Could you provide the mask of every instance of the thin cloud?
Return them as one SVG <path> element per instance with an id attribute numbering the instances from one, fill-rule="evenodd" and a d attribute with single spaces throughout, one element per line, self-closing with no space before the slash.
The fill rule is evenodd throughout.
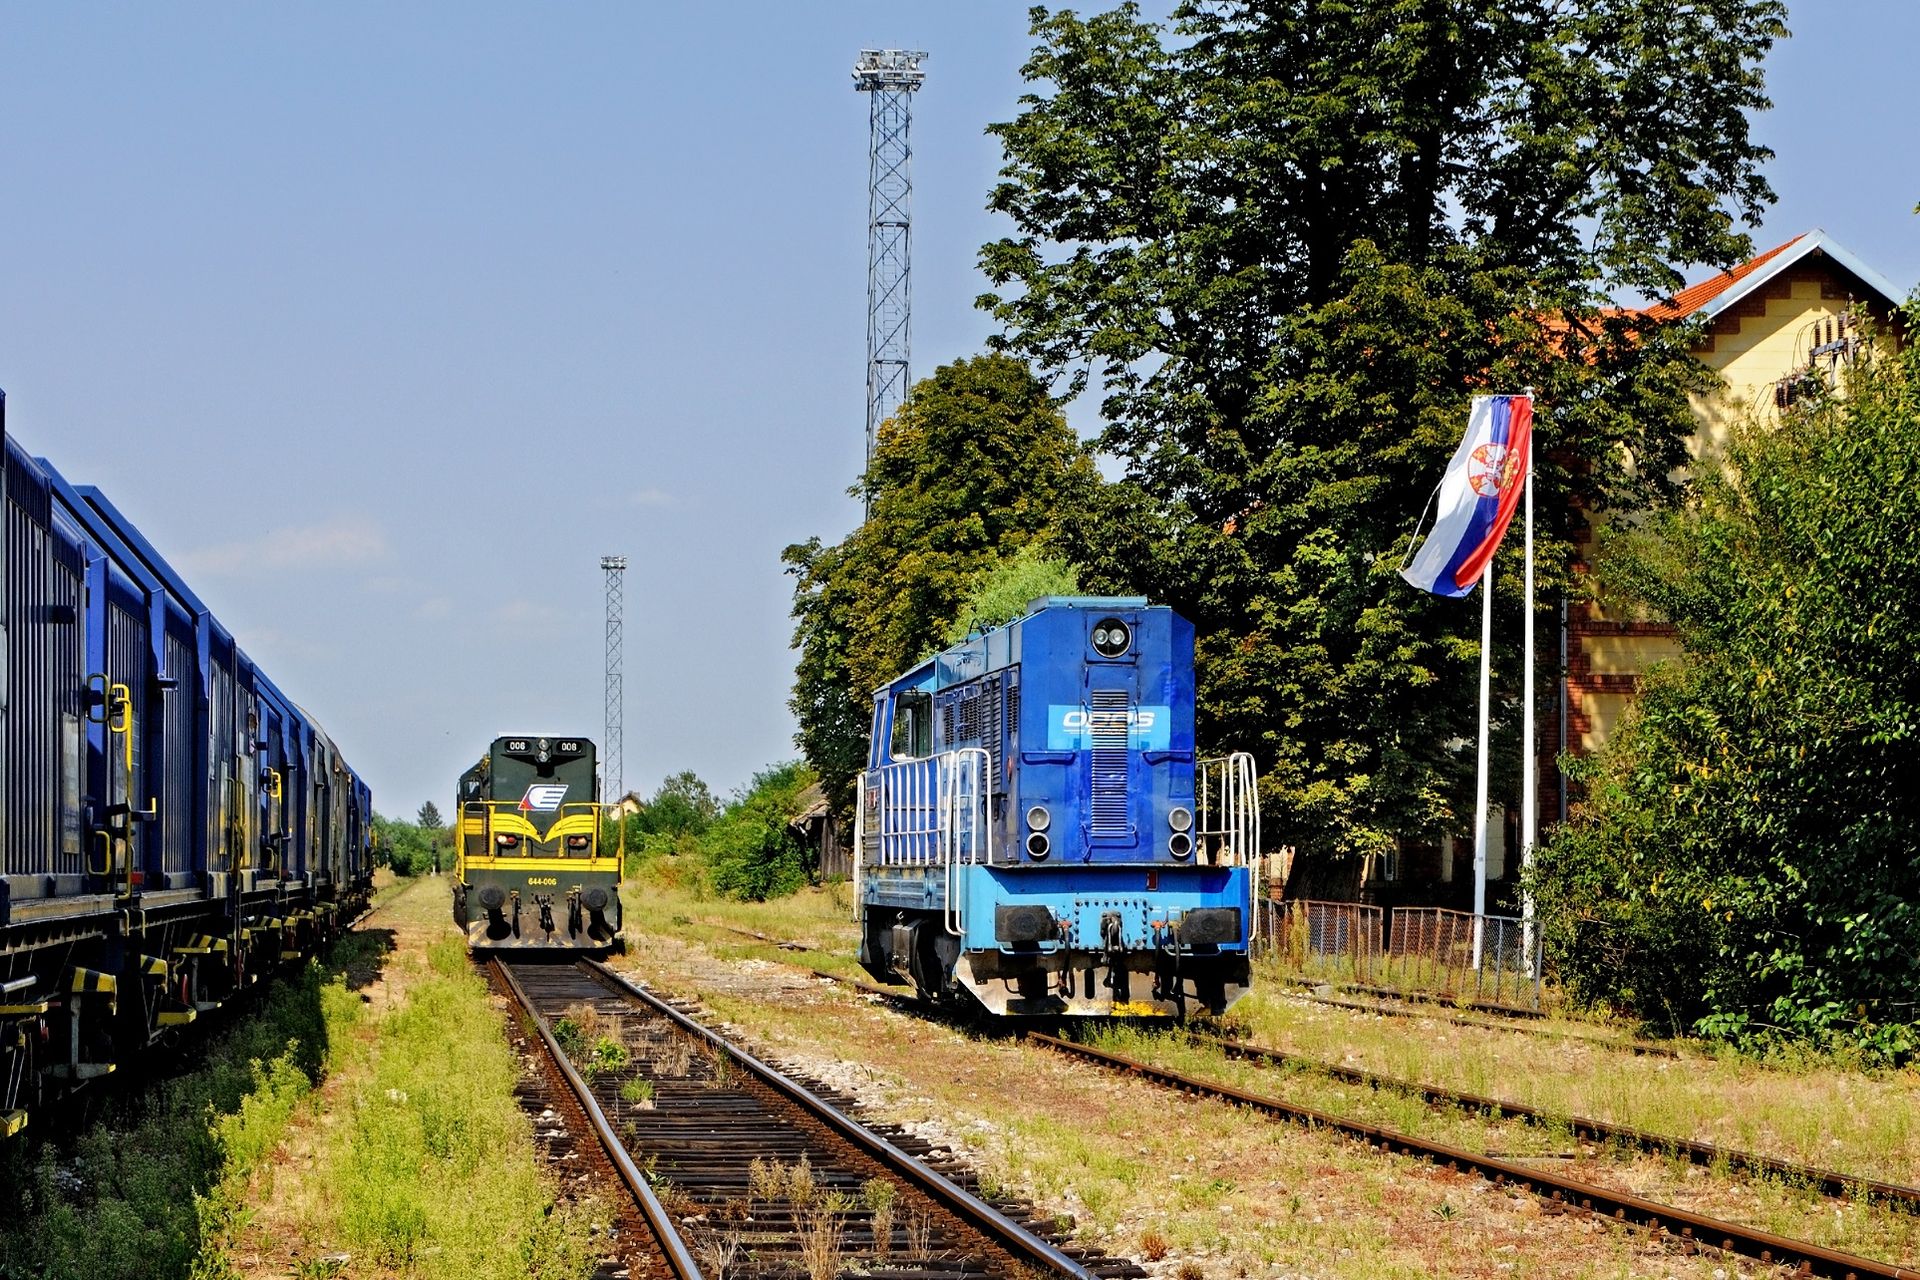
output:
<path id="1" fill-rule="evenodd" d="M 673 507 L 680 505 L 681 501 L 677 496 L 656 487 L 648 487 L 637 491 L 630 496 L 629 505 L 634 507 L 651 508 Z"/>
<path id="2" fill-rule="evenodd" d="M 390 550 L 382 527 L 366 517 L 342 516 L 318 524 L 280 527 L 254 539 L 222 543 L 184 555 L 183 567 L 191 572 L 214 576 L 230 576 L 277 570 L 328 569 L 380 560 Z"/>
<path id="3" fill-rule="evenodd" d="M 559 614 L 552 606 L 524 598 L 517 598 L 497 606 L 492 612 L 492 621 L 503 628 L 544 628 L 556 625 L 559 620 Z"/>

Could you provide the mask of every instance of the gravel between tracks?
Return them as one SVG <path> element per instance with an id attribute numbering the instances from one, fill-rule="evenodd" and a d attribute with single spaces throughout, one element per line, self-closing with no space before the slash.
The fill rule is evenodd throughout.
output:
<path id="1" fill-rule="evenodd" d="M 641 938 L 621 964 L 662 991 L 697 998 L 767 1055 L 857 1095 L 876 1114 L 963 1154 L 992 1177 L 1057 1215 L 1070 1216 L 1087 1242 L 1141 1259 L 1155 1274 L 1182 1278 L 1454 1276 L 1728 1277 L 1777 1274 L 1777 1269 L 1735 1259 L 1689 1257 L 1626 1232 L 1551 1214 L 1537 1200 L 1495 1189 L 1480 1179 L 1370 1154 L 1345 1140 L 1254 1120 L 1219 1104 L 1178 1098 L 1139 1082 L 1108 1077 L 1011 1041 L 974 1038 L 902 1013 L 782 965 L 751 957 L 731 957 L 676 937 Z"/>

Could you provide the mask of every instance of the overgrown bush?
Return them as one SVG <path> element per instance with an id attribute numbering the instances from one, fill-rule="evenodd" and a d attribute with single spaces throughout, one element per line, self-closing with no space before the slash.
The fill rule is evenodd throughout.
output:
<path id="1" fill-rule="evenodd" d="M 710 826 L 702 839 L 713 887 L 723 895 L 750 900 L 762 900 L 795 892 L 806 883 L 809 874 L 804 843 L 791 823 L 799 811 L 800 795 L 815 781 L 811 769 L 799 762 L 791 762 L 762 770 Z"/>
<path id="2" fill-rule="evenodd" d="M 1576 995 L 1617 1005 L 1666 1028 L 1745 1040 L 1793 1038 L 1903 1060 L 1919 1049 L 1920 863 L 1912 851 L 1920 820 L 1920 348 L 1858 364 L 1839 393 L 1736 433 L 1726 465 L 1701 478 L 1697 500 L 1671 518 L 1608 539 L 1599 570 L 1612 592 L 1675 623 L 1685 656 L 1654 673 L 1615 739 L 1581 774 L 1590 794 L 1574 819 L 1541 852 L 1537 886 L 1563 976 Z"/>

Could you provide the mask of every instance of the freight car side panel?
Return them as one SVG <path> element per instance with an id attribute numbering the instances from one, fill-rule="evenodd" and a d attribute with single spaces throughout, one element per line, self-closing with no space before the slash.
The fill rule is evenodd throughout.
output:
<path id="1" fill-rule="evenodd" d="M 11 899 L 80 893 L 84 854 L 79 820 L 84 712 L 79 693 L 83 683 L 82 561 L 79 548 L 52 531 L 50 490 L 44 477 L 9 440 L 6 446 L 7 490 L 7 610 L 12 623 L 7 656 L 8 684 L 5 867 Z"/>

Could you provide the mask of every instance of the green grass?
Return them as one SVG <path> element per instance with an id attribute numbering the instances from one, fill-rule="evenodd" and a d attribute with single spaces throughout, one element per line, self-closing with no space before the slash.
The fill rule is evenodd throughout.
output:
<path id="1" fill-rule="evenodd" d="M 513 1277 L 555 1280 L 586 1275 L 597 1261 L 591 1238 L 604 1211 L 558 1206 L 533 1150 L 528 1121 L 512 1094 L 521 1068 L 490 1005 L 485 982 L 470 968 L 462 940 L 448 937 L 431 945 L 424 957 L 404 956 L 406 1000 L 376 1022 L 364 1072 L 333 1124 L 322 1130 L 312 1169 L 295 1194 L 309 1198 L 298 1214 L 311 1241 L 421 1280 L 485 1280 Z"/>
<path id="2" fill-rule="evenodd" d="M 11 1149 L 0 1172 L 0 1195 L 11 1211 L 0 1222 L 0 1275 L 52 1280 L 219 1276 L 223 1268 L 205 1259 L 208 1244 L 245 1218 L 237 1188 L 280 1140 L 298 1106 L 336 1061 L 364 1008 L 345 975 L 377 965 L 388 944 L 383 932 L 359 932 L 338 941 L 327 956 L 275 981 L 257 1009 L 194 1055 L 198 1068 L 117 1100 L 105 1117 L 63 1150 L 49 1143 L 34 1155 Z"/>
<path id="3" fill-rule="evenodd" d="M 532 1150 L 529 1123 L 512 1095 L 519 1067 L 486 991 L 456 937 L 419 952 L 390 953 L 394 917 L 439 920 L 442 886 L 405 881 L 381 897 L 388 911 L 297 972 L 280 976 L 243 1020 L 193 1055 L 195 1070 L 128 1095 L 64 1150 L 50 1144 L 31 1155 L 18 1143 L 0 1157 L 0 1280 L 224 1280 L 234 1274 L 227 1251 L 250 1231 L 302 1237 L 297 1277 L 345 1274 L 322 1257 L 335 1251 L 379 1265 L 380 1275 L 561 1280 L 591 1271 L 594 1213 L 557 1207 Z M 316 1086 L 331 1077 L 333 1114 L 320 1123 L 312 1165 L 275 1167 L 275 1151 L 316 1109 Z M 406 998 L 368 1000 L 363 989 L 384 968 L 404 970 Z"/>

